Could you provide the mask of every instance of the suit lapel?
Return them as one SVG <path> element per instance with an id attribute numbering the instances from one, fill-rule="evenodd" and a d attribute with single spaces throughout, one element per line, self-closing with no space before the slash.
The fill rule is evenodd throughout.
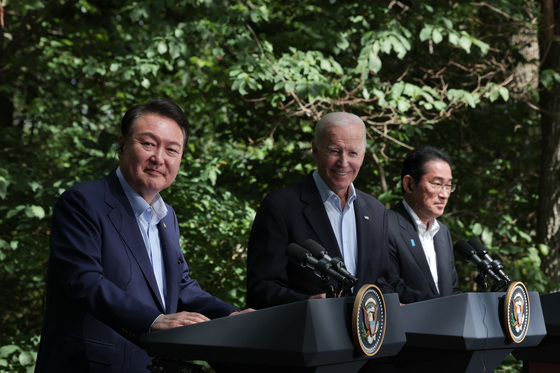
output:
<path id="1" fill-rule="evenodd" d="M 439 291 L 441 296 L 452 295 L 452 289 L 447 285 L 451 284 L 450 273 L 449 267 L 445 264 L 450 260 L 447 256 L 447 251 L 440 249 L 446 247 L 445 242 L 445 235 L 441 234 L 441 230 L 434 236 L 434 246 L 436 254 L 436 260 L 438 273 L 439 283 Z"/>
<path id="2" fill-rule="evenodd" d="M 178 276 L 178 265 L 182 264 L 182 259 L 176 257 L 175 253 L 177 252 L 173 247 L 173 241 L 170 237 L 169 229 L 167 225 L 171 223 L 164 218 L 158 225 L 158 227 L 162 249 L 162 255 L 164 262 L 166 282 L 166 309 L 168 313 L 172 313 L 176 312 L 178 299 L 174 294 L 177 294 L 179 286 L 178 280 L 181 276 Z"/>
<path id="3" fill-rule="evenodd" d="M 365 207 L 365 203 L 361 198 L 356 198 L 354 202 L 354 209 L 356 225 L 357 247 L 357 271 L 356 275 L 359 279 L 366 270 L 365 266 L 372 265 L 376 267 L 377 263 L 371 263 L 363 259 L 368 257 L 367 253 L 365 253 L 366 248 L 370 247 L 372 238 L 371 236 L 373 232 L 373 223 L 372 221 L 373 217 L 368 215 Z"/>
<path id="4" fill-rule="evenodd" d="M 113 207 L 108 216 L 110 220 L 120 236 L 122 241 L 127 247 L 129 251 L 141 270 L 152 292 L 152 296 L 157 299 L 160 310 L 163 311 L 161 298 L 153 270 L 148 256 L 146 247 L 130 204 L 114 170 L 107 176 L 108 182 L 108 188 L 104 202 Z"/>
<path id="5" fill-rule="evenodd" d="M 313 179 L 312 172 L 303 180 L 303 185 L 301 199 L 305 204 L 309 205 L 302 210 L 309 224 L 319 239 L 321 244 L 328 252 L 331 257 L 342 257 L 342 255 L 339 247 L 329 219 L 317 188 Z"/>
<path id="6" fill-rule="evenodd" d="M 401 232 L 401 236 L 418 265 L 429 284 L 434 294 L 438 294 L 437 288 L 434 281 L 420 240 L 418 235 L 417 228 L 401 201 L 395 208 L 398 213 L 399 226 L 402 228 Z M 437 258 L 437 251 L 436 256 Z"/>

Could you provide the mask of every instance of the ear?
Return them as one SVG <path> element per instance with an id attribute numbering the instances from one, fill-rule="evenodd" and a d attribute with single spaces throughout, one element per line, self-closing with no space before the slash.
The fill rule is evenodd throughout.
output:
<path id="1" fill-rule="evenodd" d="M 318 151 L 317 146 L 316 148 L 315 142 L 312 142 L 312 154 L 315 155 Z"/>
<path id="2" fill-rule="evenodd" d="M 416 184 L 413 178 L 409 175 L 405 175 L 402 180 L 402 183 L 404 191 L 408 193 L 412 193 Z"/>
<path id="3" fill-rule="evenodd" d="M 124 137 L 123 136 L 119 136 L 118 140 L 117 149 L 119 156 L 122 154 L 125 141 Z"/>

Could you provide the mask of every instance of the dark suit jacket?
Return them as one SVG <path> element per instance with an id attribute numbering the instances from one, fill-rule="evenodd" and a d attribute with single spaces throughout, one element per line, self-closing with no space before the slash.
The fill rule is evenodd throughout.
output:
<path id="1" fill-rule="evenodd" d="M 142 333 L 147 333 L 157 315 L 185 310 L 202 313 L 211 318 L 229 315 L 235 308 L 203 291 L 195 280 L 189 278 L 189 270 L 179 245 L 179 228 L 174 210 L 168 205 L 168 215 L 158 224 L 166 273 L 166 312 L 164 312 L 155 278 L 141 233 L 129 202 L 114 171 L 113 171 L 103 179 L 79 184 L 71 188 L 60 197 L 55 206 L 51 236 L 51 247 L 47 278 L 47 303 L 44 325 L 36 368 L 36 372 L 147 372 L 146 366 L 151 363 L 150 356 L 137 344 Z"/>
<path id="2" fill-rule="evenodd" d="M 454 263 L 453 246 L 450 233 L 446 226 L 439 222 L 440 229 L 434 238 L 438 276 L 439 294 L 436 287 L 418 235 L 417 227 L 401 200 L 401 202 L 388 211 L 389 226 L 390 266 L 390 274 L 389 281 L 398 293 L 402 303 L 410 303 L 428 299 L 460 293 L 457 289 L 457 274 Z"/>
<path id="3" fill-rule="evenodd" d="M 288 259 L 286 249 L 290 243 L 302 244 L 306 239 L 311 239 L 322 245 L 328 252 L 331 257 L 342 257 L 326 211 L 311 173 L 301 183 L 272 193 L 265 198 L 259 208 L 253 224 L 248 247 L 247 271 L 248 285 L 247 304 L 253 308 L 263 308 L 307 299 L 312 295 L 324 293 L 326 289 L 326 281 L 322 280 L 309 268 L 304 268 Z M 376 199 L 356 189 L 357 197 L 354 202 L 357 229 L 358 251 L 357 282 L 353 290 L 357 292 L 363 284 L 377 284 L 383 292 L 394 292 L 386 280 L 388 273 L 387 212 L 384 206 Z"/>

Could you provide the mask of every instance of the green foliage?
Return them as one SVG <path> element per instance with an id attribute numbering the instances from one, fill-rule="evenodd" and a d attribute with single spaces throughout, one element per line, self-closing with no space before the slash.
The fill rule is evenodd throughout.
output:
<path id="1" fill-rule="evenodd" d="M 8 344 L 0 346 L 0 371 L 13 372 L 32 373 L 34 370 L 39 340 L 39 336 L 29 337 L 19 334 L 14 337 L 9 337 L 6 339 Z"/>
<path id="2" fill-rule="evenodd" d="M 299 1 L 297 5 L 280 1 L 227 2 L 190 0 L 168 1 L 3 1 L 6 25 L 0 32 L 0 197 L 0 283 L 4 289 L 0 312 L 0 354 L 0 371 L 24 371 L 31 365 L 37 337 L 40 332 L 44 302 L 44 282 L 52 208 L 58 195 L 74 183 L 101 177 L 118 164 L 115 149 L 119 123 L 126 108 L 152 97 L 169 97 L 184 108 L 191 122 L 191 136 L 178 179 L 162 196 L 176 209 L 182 233 L 182 243 L 192 274 L 205 289 L 242 308 L 245 300 L 245 258 L 248 237 L 255 211 L 266 193 L 298 181 L 314 167 L 310 152 L 314 122 L 323 114 L 335 110 L 351 111 L 363 117 L 368 127 L 368 154 L 355 184 L 390 206 L 400 199 L 399 177 L 402 159 L 411 147 L 432 143 L 452 154 L 454 177 L 459 184 L 442 219 L 451 229 L 454 239 L 478 238 L 502 261 L 511 277 L 526 283 L 530 291 L 547 292 L 551 287 L 540 268 L 540 259 L 552 251 L 535 241 L 535 215 L 540 147 L 537 115 L 526 103 L 535 92 L 520 92 L 512 78 L 518 63 L 527 63 L 510 40 L 514 34 L 532 30 L 535 11 L 531 2 L 494 0 L 483 4 L 445 1 L 415 2 Z M 457 261 L 463 291 L 473 291 L 473 266 Z M 539 74 L 545 89 L 559 81 L 557 72 L 546 70 Z"/>
<path id="3" fill-rule="evenodd" d="M 495 371 L 497 372 L 510 373 L 516 373 L 523 372 L 523 362 L 516 360 L 513 355 L 510 354 L 497 368 Z"/>
<path id="4" fill-rule="evenodd" d="M 549 69 L 545 69 L 547 70 L 542 70 L 540 76 L 540 81 L 543 86 L 548 90 L 550 91 L 555 83 L 560 83 L 560 73 L 556 71 Z"/>

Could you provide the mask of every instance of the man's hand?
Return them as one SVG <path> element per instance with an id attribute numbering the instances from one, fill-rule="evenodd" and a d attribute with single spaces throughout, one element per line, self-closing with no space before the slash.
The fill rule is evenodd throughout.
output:
<path id="1" fill-rule="evenodd" d="M 249 308 L 247 309 L 246 309 L 238 311 L 232 311 L 234 312 L 230 313 L 230 316 L 236 315 L 244 313 L 252 312 L 256 310 L 253 310 L 255 309 Z"/>
<path id="2" fill-rule="evenodd" d="M 309 299 L 326 299 L 326 293 L 321 293 L 323 294 L 319 294 L 311 296 L 310 297 Z"/>
<path id="3" fill-rule="evenodd" d="M 181 326 L 195 324 L 200 322 L 209 321 L 210 319 L 203 315 L 198 313 L 188 312 L 183 311 L 183 312 L 159 316 L 154 322 L 151 327 L 151 331 L 154 331 L 167 329 Z"/>

